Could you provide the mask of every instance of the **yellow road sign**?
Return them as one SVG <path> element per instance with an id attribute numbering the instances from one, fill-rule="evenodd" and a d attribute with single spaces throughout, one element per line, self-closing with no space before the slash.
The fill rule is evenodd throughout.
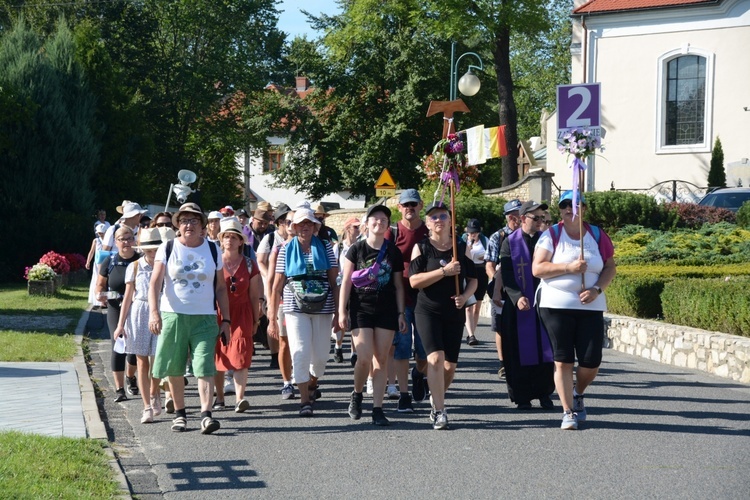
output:
<path id="1" fill-rule="evenodd" d="M 381 197 L 388 197 L 395 196 L 396 190 L 395 188 L 376 188 L 376 196 Z"/>
<path id="2" fill-rule="evenodd" d="M 381 188 L 385 188 L 395 190 L 396 185 L 391 175 L 385 167 L 379 177 L 375 185 L 376 191 L 377 196 L 377 189 Z"/>

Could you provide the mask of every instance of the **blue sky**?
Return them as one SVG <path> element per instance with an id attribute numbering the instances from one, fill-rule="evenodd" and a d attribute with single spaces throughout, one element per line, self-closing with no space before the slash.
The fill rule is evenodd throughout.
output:
<path id="1" fill-rule="evenodd" d="M 304 9 L 312 14 L 317 15 L 321 13 L 334 14 L 338 12 L 339 8 L 335 0 L 282 0 L 278 6 L 278 10 L 282 11 L 279 17 L 279 22 L 278 26 L 280 30 L 286 32 L 290 41 L 296 36 L 306 34 L 309 39 L 315 38 L 319 35 L 306 23 L 307 19 L 299 10 Z"/>

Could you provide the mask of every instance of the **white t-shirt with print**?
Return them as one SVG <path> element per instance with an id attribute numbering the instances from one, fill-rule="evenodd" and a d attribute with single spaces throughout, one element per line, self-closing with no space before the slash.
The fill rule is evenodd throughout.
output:
<path id="1" fill-rule="evenodd" d="M 182 244 L 178 240 L 174 240 L 172 252 L 166 267 L 166 271 L 164 281 L 165 285 L 160 304 L 160 310 L 164 312 L 172 312 L 189 315 L 196 315 L 215 314 L 214 276 L 217 271 L 221 271 L 223 267 L 221 252 L 217 251 L 217 265 L 215 266 L 209 246 L 214 244 L 205 239 L 199 247 L 188 247 Z M 157 251 L 154 261 L 164 263 L 166 255 L 166 243 L 162 243 Z"/>
<path id="2" fill-rule="evenodd" d="M 581 274 L 565 274 L 552 278 L 542 279 L 538 290 L 541 295 L 539 306 L 560 309 L 574 309 L 596 311 L 607 311 L 605 294 L 601 294 L 592 302 L 585 305 L 581 303 L 579 295 L 581 288 Z M 597 242 L 587 230 L 584 237 L 584 258 L 587 263 L 587 270 L 585 274 L 585 284 L 588 289 L 595 285 L 603 268 L 603 261 L 599 251 Z M 580 240 L 570 238 L 562 228 L 559 240 L 551 261 L 553 263 L 569 263 L 578 260 L 580 256 Z M 544 249 L 552 253 L 553 245 L 551 231 L 547 230 L 542 235 L 536 244 L 536 249 Z"/>

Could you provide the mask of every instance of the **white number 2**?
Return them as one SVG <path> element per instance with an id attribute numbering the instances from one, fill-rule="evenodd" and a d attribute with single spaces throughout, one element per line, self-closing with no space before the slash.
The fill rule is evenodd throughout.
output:
<path id="1" fill-rule="evenodd" d="M 587 109 L 591 101 L 591 95 L 590 90 L 586 87 L 573 87 L 568 90 L 568 98 L 571 98 L 576 95 L 581 96 L 581 102 L 578 107 L 566 121 L 566 128 L 572 128 L 581 126 L 583 127 L 587 127 L 591 125 L 591 118 L 579 118 Z"/>

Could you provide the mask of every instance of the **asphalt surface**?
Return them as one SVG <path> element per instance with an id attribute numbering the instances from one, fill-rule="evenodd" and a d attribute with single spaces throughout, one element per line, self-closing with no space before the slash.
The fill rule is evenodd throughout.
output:
<path id="1" fill-rule="evenodd" d="M 362 420 L 355 422 L 348 417 L 347 407 L 353 381 L 351 364 L 330 361 L 320 387 L 324 395 L 315 405 L 315 416 L 308 419 L 297 416 L 299 400 L 281 401 L 279 371 L 270 369 L 268 351 L 258 348 L 250 370 L 249 393 L 250 411 L 239 415 L 230 410 L 213 413 L 223 427 L 212 436 L 199 433 L 199 406 L 195 378 L 187 388 L 188 431 L 181 434 L 170 432 L 170 416 L 164 414 L 152 424 L 140 425 L 141 399 L 114 404 L 109 358 L 110 341 L 92 342 L 93 378 L 103 392 L 100 406 L 110 440 L 135 497 L 180 499 L 214 497 L 228 498 L 564 498 L 748 498 L 750 489 L 750 388 L 699 371 L 679 369 L 605 349 L 600 376 L 587 392 L 588 421 L 577 431 L 560 431 L 561 410 L 520 412 L 508 400 L 504 383 L 499 382 L 493 334 L 486 322 L 479 329 L 480 346 L 462 348 L 456 379 L 447 396 L 450 430 L 434 431 L 428 420 L 429 402 L 415 404 L 416 414 L 397 414 L 395 401 L 386 402 L 385 411 L 393 426 L 379 429 L 369 423 L 370 399 L 366 395 Z M 93 311 L 89 323 L 92 336 L 107 336 L 106 323 Z M 227 396 L 227 404 L 234 404 L 234 396 Z"/>

